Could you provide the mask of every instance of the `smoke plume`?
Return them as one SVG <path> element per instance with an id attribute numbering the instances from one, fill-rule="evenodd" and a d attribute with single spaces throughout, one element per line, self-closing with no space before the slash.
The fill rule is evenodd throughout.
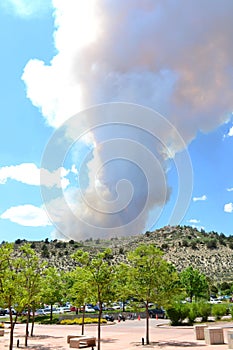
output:
<path id="1" fill-rule="evenodd" d="M 78 189 L 68 189 L 65 195 L 73 204 L 72 213 L 81 216 L 82 221 L 91 222 L 92 228 L 90 235 L 94 236 L 96 227 L 102 228 L 112 234 L 115 228 L 125 227 L 121 234 L 130 233 L 127 226 L 128 222 L 138 217 L 148 198 L 150 203 L 147 210 L 133 229 L 139 232 L 147 227 L 148 216 L 154 208 L 160 208 L 169 198 L 170 189 L 166 182 L 167 160 L 173 157 L 194 139 L 199 130 L 205 132 L 212 130 L 228 120 L 232 110 L 233 92 L 232 87 L 233 57 L 232 24 L 233 2 L 229 0 L 197 0 L 193 1 L 181 0 L 174 1 L 154 0 L 70 0 L 66 1 L 54 0 L 54 42 L 57 52 L 48 65 L 38 59 L 32 59 L 27 63 L 22 78 L 27 86 L 27 95 L 33 104 L 39 108 L 47 123 L 56 129 L 61 127 L 64 132 L 64 138 L 76 141 L 77 136 L 71 123 L 66 124 L 70 117 L 92 106 L 120 101 L 144 106 L 157 111 L 165 117 L 173 127 L 160 130 L 160 123 L 152 127 L 152 135 L 163 139 L 156 143 L 147 132 L 135 131 L 135 127 L 127 129 L 125 125 L 106 127 L 109 117 L 107 111 L 100 110 L 105 124 L 104 128 L 89 128 L 97 118 L 93 112 L 82 113 L 78 124 L 86 138 L 91 139 L 92 146 L 81 173 L 79 168 L 79 178 L 86 176 L 86 182 L 83 186 L 84 196 L 80 194 L 81 184 Z M 62 214 L 63 228 L 64 235 L 77 237 L 90 234 L 80 225 L 75 224 L 75 215 L 72 220 L 67 214 Z M 143 176 L 143 168 L 147 169 L 152 159 L 137 148 L 136 144 L 144 145 L 156 160 L 153 170 L 154 182 L 151 188 L 153 198 L 148 197 L 147 175 Z M 127 179 L 128 183 L 137 184 L 132 193 L 129 186 L 120 186 L 120 179 Z M 57 213 L 57 203 L 61 197 L 50 200 L 49 206 Z M 118 139 L 118 145 L 105 149 L 106 141 Z M 143 157 L 145 163 L 138 165 L 133 154 Z M 119 212 L 119 208 L 124 208 L 119 215 L 109 215 L 109 205 L 114 213 Z M 119 135 L 124 139 L 131 140 L 131 145 L 121 142 Z M 123 202 L 114 207 L 116 197 Z M 134 202 L 127 202 L 133 193 L 135 198 Z M 125 149 L 130 150 L 130 156 L 123 155 Z M 134 124 L 133 115 L 129 113 L 130 122 Z M 95 216 L 90 204 L 95 203 Z M 119 184 L 121 190 L 118 194 L 116 189 Z M 132 143 L 136 149 L 131 151 Z M 114 157 L 120 161 L 111 161 Z M 87 207 L 83 197 L 89 203 Z M 110 153 L 112 157 L 109 167 Z"/>

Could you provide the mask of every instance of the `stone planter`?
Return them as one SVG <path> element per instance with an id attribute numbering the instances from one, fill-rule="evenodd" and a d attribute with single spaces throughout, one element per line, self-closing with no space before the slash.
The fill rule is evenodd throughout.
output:
<path id="1" fill-rule="evenodd" d="M 204 329 L 207 328 L 207 325 L 205 324 L 201 325 L 196 325 L 195 324 L 194 329 L 196 340 L 203 340 L 205 339 L 204 334 Z"/>
<path id="2" fill-rule="evenodd" d="M 228 349 L 233 349 L 233 330 L 228 330 L 227 333 L 228 347 Z"/>
<path id="3" fill-rule="evenodd" d="M 208 327 L 210 328 L 205 328 L 204 331 L 205 340 L 206 344 L 210 345 L 215 344 L 224 344 L 224 340 L 223 329 L 220 327 Z"/>

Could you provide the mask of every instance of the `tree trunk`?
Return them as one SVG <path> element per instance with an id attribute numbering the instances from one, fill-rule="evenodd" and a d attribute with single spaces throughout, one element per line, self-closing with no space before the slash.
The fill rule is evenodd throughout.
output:
<path id="1" fill-rule="evenodd" d="M 10 337 L 9 350 L 12 350 L 13 348 L 13 339 L 14 327 L 12 313 L 11 308 L 9 308 L 10 324 L 11 324 L 10 331 Z"/>
<path id="2" fill-rule="evenodd" d="M 149 315 L 148 306 L 148 302 L 146 302 L 146 343 L 148 346 L 149 342 Z"/>
<path id="3" fill-rule="evenodd" d="M 29 329 L 30 313 L 30 308 L 28 308 L 27 315 L 26 324 L 25 339 L 25 347 L 29 346 L 28 345 L 28 339 Z"/>
<path id="4" fill-rule="evenodd" d="M 11 307 L 11 305 L 9 308 L 10 324 L 11 324 L 10 329 L 10 335 L 9 350 L 13 350 L 13 344 L 14 328 L 15 324 L 17 320 L 17 316 L 19 315 L 16 315 L 14 321 L 13 318 L 12 312 Z"/>
<path id="5" fill-rule="evenodd" d="M 82 312 L 82 327 L 81 334 L 84 335 L 84 329 L 85 315 L 85 306 L 87 305 L 84 304 Z"/>
<path id="6" fill-rule="evenodd" d="M 50 321 L 52 324 L 53 314 L 53 304 L 51 304 L 50 307 Z"/>
<path id="7" fill-rule="evenodd" d="M 125 310 L 125 303 L 126 302 L 122 301 L 122 311 L 124 314 Z"/>
<path id="8" fill-rule="evenodd" d="M 102 309 L 102 302 L 99 302 L 99 307 L 98 322 L 98 331 L 97 346 L 97 350 L 100 350 L 100 346 L 101 332 L 101 325 Z"/>
<path id="9" fill-rule="evenodd" d="M 34 330 L 35 316 L 35 306 L 33 303 L 32 314 L 32 321 L 31 330 L 31 334 L 30 334 L 32 338 L 34 335 Z"/>

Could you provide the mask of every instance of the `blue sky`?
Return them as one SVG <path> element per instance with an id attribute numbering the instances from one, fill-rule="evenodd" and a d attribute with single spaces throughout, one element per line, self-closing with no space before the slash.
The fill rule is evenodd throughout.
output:
<path id="1" fill-rule="evenodd" d="M 225 6 L 215 5 L 210 8 L 210 0 L 202 9 L 200 1 L 190 1 L 188 6 L 182 0 L 165 5 L 160 1 L 149 1 L 129 2 L 127 7 L 124 1 L 86 1 L 74 2 L 44 1 L 41 8 L 41 1 L 20 1 L 6 0 L 0 7 L 1 68 L 0 191 L 0 241 L 13 241 L 18 238 L 32 240 L 61 237 L 82 239 L 98 235 L 99 230 L 94 231 L 93 226 L 111 228 L 111 234 L 118 234 L 116 223 L 126 227 L 122 232 L 128 234 L 125 216 L 132 214 L 130 205 L 111 225 L 110 215 L 106 218 L 83 209 L 82 197 L 79 192 L 81 188 L 98 213 L 98 199 L 91 192 L 94 186 L 105 199 L 112 201 L 116 193 L 111 191 L 117 181 L 116 172 L 120 176 L 129 176 L 129 181 L 144 181 L 141 173 L 134 170 L 135 180 L 127 166 L 123 162 L 117 167 L 96 176 L 104 163 L 104 142 L 111 139 L 116 131 L 110 127 L 102 130 L 90 130 L 90 120 L 96 120 L 84 113 L 80 119 L 87 130 L 83 139 L 78 142 L 73 138 L 63 163 L 49 169 L 50 164 L 42 161 L 46 146 L 56 131 L 55 141 L 62 134 L 65 145 L 66 141 L 61 125 L 74 115 L 94 105 L 112 102 L 129 102 L 152 108 L 168 119 L 181 136 L 187 146 L 185 151 L 174 139 L 164 148 L 173 150 L 169 160 L 157 151 L 156 155 L 166 169 L 165 174 L 167 178 L 166 189 L 170 188 L 171 192 L 162 208 L 162 215 L 154 220 L 157 206 L 161 208 L 161 198 L 155 199 L 137 226 L 140 232 L 167 225 L 179 191 L 175 153 L 188 152 L 192 162 L 193 176 L 188 185 L 191 196 L 179 224 L 194 226 L 201 229 L 232 235 L 233 195 L 233 164 L 232 160 L 233 142 L 232 104 L 233 98 L 232 39 L 233 29 L 222 25 L 225 17 L 231 13 L 232 2 L 224 0 Z M 94 217 L 88 232 L 87 226 L 82 226 L 77 236 L 71 232 L 81 224 L 72 222 L 78 213 L 83 223 Z M 73 211 L 74 217 L 64 213 L 56 193 L 65 197 Z M 139 189 L 135 191 L 136 203 L 132 208 L 133 212 L 142 208 L 145 193 Z M 41 189 L 47 189 L 55 201 L 48 204 L 41 196 Z M 182 8 L 183 18 L 179 24 L 172 22 Z M 131 134 L 118 129 L 116 134 L 129 138 Z M 153 184 L 152 189 L 156 191 L 161 186 L 158 181 L 158 186 Z M 70 227 L 62 233 L 63 224 Z M 45 208 L 52 214 L 49 220 Z M 139 134 L 136 142 L 142 142 Z M 147 162 L 142 164 L 147 170 Z"/>

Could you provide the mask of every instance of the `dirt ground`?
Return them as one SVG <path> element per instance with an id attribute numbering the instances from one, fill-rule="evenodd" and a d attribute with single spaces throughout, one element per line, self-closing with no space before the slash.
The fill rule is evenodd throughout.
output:
<path id="1" fill-rule="evenodd" d="M 150 345 L 142 345 L 142 338 L 145 338 L 145 320 L 129 320 L 119 323 L 104 325 L 101 328 L 101 350 L 130 350 L 151 349 L 172 350 L 176 349 L 203 350 L 223 350 L 228 349 L 227 338 L 227 330 L 233 329 L 233 322 L 220 325 L 224 328 L 224 336 L 225 344 L 217 345 L 206 345 L 204 340 L 196 340 L 193 327 L 171 327 L 167 324 L 167 320 L 160 320 L 150 319 Z M 35 325 L 35 337 L 29 337 L 27 349 L 40 350 L 69 350 L 69 344 L 67 344 L 67 335 L 81 335 L 81 327 L 76 325 L 69 326 L 53 325 Z M 19 348 L 25 348 L 24 343 L 24 339 L 25 325 L 17 324 L 15 330 L 14 345 L 14 349 L 17 349 L 17 340 L 19 340 Z M 8 349 L 9 343 L 9 329 L 6 328 L 4 337 L 0 337 L 0 349 L 4 350 Z M 97 325 L 89 325 L 85 327 L 85 335 L 97 336 Z"/>

